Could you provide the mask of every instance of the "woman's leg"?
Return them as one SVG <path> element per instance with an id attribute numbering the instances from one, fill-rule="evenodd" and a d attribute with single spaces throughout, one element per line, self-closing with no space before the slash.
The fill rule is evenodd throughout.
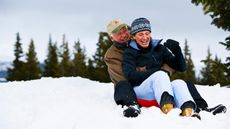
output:
<path id="1" fill-rule="evenodd" d="M 172 89 L 170 80 L 167 74 L 168 73 L 166 73 L 162 71 L 158 71 L 154 73 L 144 81 L 143 81 L 141 85 L 139 86 L 134 87 L 134 90 L 136 94 L 137 98 L 139 98 L 147 100 L 157 100 L 158 104 L 160 104 L 161 97 L 164 92 L 168 92 L 169 94 L 169 95 L 173 96 L 173 91 Z"/>
<path id="2" fill-rule="evenodd" d="M 182 109 L 182 106 L 186 103 L 190 102 L 193 103 L 189 105 L 192 106 L 192 107 L 195 111 L 196 106 L 194 101 L 188 89 L 185 81 L 178 79 L 173 81 L 172 80 L 171 84 L 173 88 L 174 96 L 174 98 L 176 106 L 177 107 L 181 109 Z"/>

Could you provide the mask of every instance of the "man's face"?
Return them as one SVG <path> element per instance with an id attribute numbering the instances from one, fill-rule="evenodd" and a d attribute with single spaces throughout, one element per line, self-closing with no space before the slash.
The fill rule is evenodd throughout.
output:
<path id="1" fill-rule="evenodd" d="M 149 31 L 140 31 L 142 32 L 137 32 L 134 37 L 135 41 L 136 39 L 137 44 L 141 46 L 143 48 L 147 48 L 149 45 L 151 38 L 151 32 Z"/>
<path id="2" fill-rule="evenodd" d="M 111 34 L 111 38 L 113 42 L 114 41 L 120 43 L 127 43 L 130 39 L 130 33 L 127 27 L 122 27 L 124 28 L 121 28 L 119 32 L 114 34 Z"/>

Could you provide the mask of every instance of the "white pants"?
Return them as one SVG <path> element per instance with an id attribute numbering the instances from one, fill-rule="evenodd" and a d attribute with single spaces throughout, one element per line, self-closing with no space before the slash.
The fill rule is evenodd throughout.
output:
<path id="1" fill-rule="evenodd" d="M 136 94 L 137 98 L 148 100 L 157 100 L 158 104 L 160 104 L 161 95 L 166 91 L 171 95 L 174 97 L 175 105 L 176 107 L 180 108 L 185 102 L 190 101 L 194 101 L 187 87 L 187 84 L 182 80 L 178 79 L 171 82 L 170 81 L 168 74 L 162 71 L 158 71 L 154 73 L 144 81 L 138 86 L 134 87 L 134 90 Z"/>

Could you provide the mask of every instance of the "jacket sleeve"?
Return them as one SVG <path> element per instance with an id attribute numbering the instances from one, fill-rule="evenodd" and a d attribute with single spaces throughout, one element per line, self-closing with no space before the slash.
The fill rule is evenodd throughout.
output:
<path id="1" fill-rule="evenodd" d="M 186 63 L 183 55 L 181 51 L 182 50 L 178 50 L 177 54 L 173 55 L 166 47 L 162 45 L 163 46 L 161 46 L 164 52 L 163 53 L 163 62 L 164 62 L 170 66 L 172 68 L 178 71 L 183 72 L 186 70 Z"/>
<path id="2" fill-rule="evenodd" d="M 125 76 L 130 82 L 132 84 L 140 85 L 138 84 L 140 84 L 146 79 L 153 73 L 159 70 L 159 68 L 148 69 L 147 71 L 137 71 L 136 68 L 136 59 L 137 51 L 133 50 L 134 49 L 127 48 L 124 53 L 123 56 L 123 72 Z"/>
<path id="3" fill-rule="evenodd" d="M 122 54 L 121 56 L 120 54 L 121 57 L 118 56 L 120 55 L 115 56 L 114 57 L 112 51 L 108 50 L 105 55 L 104 57 L 104 61 L 106 64 L 108 68 L 108 72 L 110 77 L 112 81 L 115 85 L 120 81 L 122 80 L 126 80 L 126 79 L 122 71 Z"/>

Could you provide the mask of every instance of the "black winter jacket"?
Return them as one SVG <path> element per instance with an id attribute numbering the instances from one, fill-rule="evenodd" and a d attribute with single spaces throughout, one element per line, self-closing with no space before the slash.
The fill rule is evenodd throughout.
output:
<path id="1" fill-rule="evenodd" d="M 131 41 L 129 47 L 125 49 L 123 56 L 123 66 L 122 68 L 126 78 L 128 79 L 132 86 L 136 86 L 139 85 L 152 74 L 157 71 L 161 70 L 162 65 L 165 63 L 169 65 L 172 68 L 176 70 L 181 72 L 186 70 L 186 65 L 185 60 L 182 53 L 181 54 L 181 50 L 177 50 L 180 51 L 180 52 L 175 55 L 174 55 L 163 45 L 159 43 L 163 40 L 151 40 L 151 48 L 147 49 L 140 49 L 135 41 Z"/>

